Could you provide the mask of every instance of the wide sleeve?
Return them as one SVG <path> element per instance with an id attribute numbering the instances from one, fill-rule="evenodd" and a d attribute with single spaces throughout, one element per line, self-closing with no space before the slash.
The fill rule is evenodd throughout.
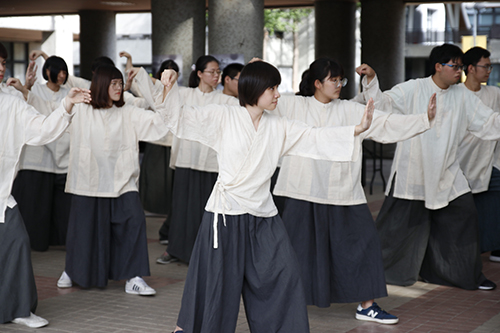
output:
<path id="1" fill-rule="evenodd" d="M 65 109 L 62 101 L 60 106 L 48 116 L 45 116 L 37 112 L 34 108 L 20 99 L 16 108 L 21 112 L 25 129 L 25 144 L 38 146 L 47 144 L 54 141 L 61 136 L 68 126 L 74 114 L 74 110 L 70 115 Z"/>
<path id="2" fill-rule="evenodd" d="M 91 83 L 92 82 L 88 80 L 83 78 L 72 76 L 74 75 L 68 75 L 68 77 L 67 81 L 64 86 L 70 89 L 74 87 L 86 89 L 90 89 Z"/>
<path id="3" fill-rule="evenodd" d="M 500 140 L 500 113 L 494 111 L 483 103 L 478 97 L 468 91 L 463 94 L 462 103 L 467 113 L 468 123 L 467 129 L 475 136 L 483 140 Z"/>
<path id="4" fill-rule="evenodd" d="M 360 135 L 364 138 L 368 138 L 381 143 L 391 143 L 406 140 L 424 132 L 431 128 L 431 124 L 429 121 L 427 114 L 409 115 L 403 115 L 383 112 L 378 110 L 375 110 L 372 123 L 369 129 Z"/>
<path id="5" fill-rule="evenodd" d="M 125 108 L 124 112 L 130 112 L 131 119 L 131 123 L 133 124 L 137 137 L 141 141 L 154 141 L 159 140 L 165 136 L 166 136 L 169 130 L 165 121 L 165 115 L 158 112 L 148 110 L 131 105 L 126 105 L 122 107 Z"/>
<path id="6" fill-rule="evenodd" d="M 282 155 L 295 155 L 314 159 L 318 159 L 342 162 L 343 161 L 352 161 L 356 160 L 359 152 L 361 142 L 358 136 L 354 136 L 355 126 L 322 127 L 320 128 L 313 127 L 299 121 L 289 120 L 283 117 L 280 120 L 285 127 L 285 140 Z"/>
<path id="7" fill-rule="evenodd" d="M 363 97 L 365 104 L 372 97 L 374 101 L 374 105 L 376 109 L 391 113 L 397 113 L 406 114 L 408 109 L 406 106 L 408 101 L 407 95 L 412 94 L 417 87 L 414 87 L 409 81 L 395 86 L 390 90 L 383 92 L 380 89 L 377 75 L 369 84 L 366 84 L 366 78 L 363 79 L 365 83 L 363 85 Z"/>

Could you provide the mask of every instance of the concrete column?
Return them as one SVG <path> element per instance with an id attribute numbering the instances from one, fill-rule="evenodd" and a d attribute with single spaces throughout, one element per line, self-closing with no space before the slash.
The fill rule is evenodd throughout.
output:
<path id="1" fill-rule="evenodd" d="M 205 54 L 205 0 L 151 0 L 152 26 L 152 45 L 153 63 L 156 57 L 160 57 L 166 55 L 180 55 L 182 59 L 181 71 L 183 84 L 187 86 L 192 64 L 196 62 L 197 58 Z"/>
<path id="2" fill-rule="evenodd" d="M 91 64 L 94 59 L 101 56 L 107 56 L 113 60 L 117 58 L 116 43 L 115 12 L 111 11 L 84 10 L 79 12 L 80 18 L 80 72 L 81 77 L 91 80 L 92 76 L 91 69 Z"/>
<path id="3" fill-rule="evenodd" d="M 377 73 L 380 83 L 381 90 L 386 90 L 391 88 L 395 85 L 404 81 L 404 77 L 405 59 L 404 55 L 405 35 L 405 3 L 400 0 L 362 0 L 361 22 L 362 62 L 370 65 Z"/>
<path id="4" fill-rule="evenodd" d="M 244 59 L 246 63 L 254 57 L 262 57 L 263 53 L 264 25 L 264 0 L 209 0 L 209 54 L 244 54 Z"/>
<path id="5" fill-rule="evenodd" d="M 356 6 L 356 1 L 350 0 L 340 0 L 336 1 L 322 0 L 317 0 L 315 3 L 315 20 L 316 24 L 315 37 L 315 54 L 316 58 L 323 57 L 330 57 L 335 59 L 344 67 L 345 76 L 349 79 L 349 83 L 342 91 L 341 98 L 351 98 L 357 93 L 357 87 L 354 83 L 355 71 L 355 27 L 356 20 L 355 16 Z"/>

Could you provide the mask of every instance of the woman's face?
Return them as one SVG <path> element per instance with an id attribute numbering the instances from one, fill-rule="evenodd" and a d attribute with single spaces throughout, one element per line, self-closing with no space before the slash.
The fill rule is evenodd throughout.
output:
<path id="1" fill-rule="evenodd" d="M 329 74 L 321 83 L 319 80 L 316 80 L 315 85 L 316 89 L 315 93 L 315 97 L 319 100 L 326 100 L 330 101 L 339 98 L 342 87 L 342 77 L 338 76 L 332 78 Z"/>
<path id="2" fill-rule="evenodd" d="M 109 85 L 108 92 L 110 103 L 119 101 L 122 93 L 123 85 L 123 80 L 121 79 L 112 79 Z"/>
<path id="3" fill-rule="evenodd" d="M 50 76 L 50 71 L 51 70 L 47 69 L 47 76 L 50 82 L 54 83 L 60 86 L 61 85 L 63 85 L 66 80 L 67 74 L 67 72 L 62 70 L 60 70 L 57 76 L 57 82 L 52 82 L 52 80 Z"/>
<path id="4" fill-rule="evenodd" d="M 198 71 L 198 76 L 200 77 L 200 81 L 203 81 L 204 84 L 211 86 L 215 88 L 218 85 L 220 77 L 220 73 L 221 73 L 218 63 L 214 61 L 208 63 L 204 71 Z"/>
<path id="5" fill-rule="evenodd" d="M 277 86 L 267 88 L 264 92 L 259 98 L 257 104 L 257 106 L 263 109 L 272 111 L 276 108 L 280 95 L 278 91 L 278 85 L 275 85 Z"/>

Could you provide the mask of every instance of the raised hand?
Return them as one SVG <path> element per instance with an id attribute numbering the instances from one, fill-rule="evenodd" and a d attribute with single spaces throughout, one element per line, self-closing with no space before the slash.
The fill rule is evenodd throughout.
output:
<path id="1" fill-rule="evenodd" d="M 19 79 L 11 77 L 11 78 L 8 79 L 6 83 L 7 86 L 11 86 L 22 93 L 25 100 L 29 99 L 28 98 L 29 91 L 26 87 L 22 85 Z"/>
<path id="2" fill-rule="evenodd" d="M 434 93 L 431 97 L 429 101 L 428 108 L 427 112 L 429 121 L 433 120 L 435 118 L 436 114 L 436 93 Z"/>
<path id="3" fill-rule="evenodd" d="M 366 105 L 365 110 L 365 112 L 360 123 L 360 124 L 355 126 L 355 136 L 356 136 L 368 130 L 371 125 L 373 117 L 374 109 L 374 102 L 372 98 L 370 98 L 370 99 Z"/>
<path id="4" fill-rule="evenodd" d="M 90 90 L 81 88 L 77 88 L 75 87 L 70 90 L 70 91 L 67 96 L 68 103 L 69 102 L 73 104 L 82 103 L 90 103 L 91 99 L 91 97 Z"/>
<path id="5" fill-rule="evenodd" d="M 132 57 L 129 53 L 125 51 L 121 51 L 119 54 L 120 57 L 126 57 L 127 59 L 125 70 L 125 71 L 129 71 L 133 66 L 132 61 Z"/>
<path id="6" fill-rule="evenodd" d="M 33 86 L 37 79 L 36 75 L 37 67 L 36 63 L 34 61 L 30 61 L 30 62 L 27 69 L 25 78 L 26 80 L 25 87 L 29 90 L 30 90 L 32 86 Z"/>
<path id="7" fill-rule="evenodd" d="M 44 52 L 40 50 L 34 50 L 30 52 L 29 57 L 30 60 L 35 61 L 38 57 L 42 56 L 45 60 L 48 58 L 48 55 Z"/>
<path id="8" fill-rule="evenodd" d="M 178 77 L 178 73 L 175 71 L 171 69 L 167 69 L 165 70 L 164 70 L 161 76 L 161 82 L 165 87 L 170 88 L 176 82 Z"/>
<path id="9" fill-rule="evenodd" d="M 356 68 L 356 73 L 361 76 L 364 75 L 367 77 L 368 83 L 372 82 L 371 81 L 375 76 L 376 72 L 370 66 L 366 64 L 362 64 Z"/>

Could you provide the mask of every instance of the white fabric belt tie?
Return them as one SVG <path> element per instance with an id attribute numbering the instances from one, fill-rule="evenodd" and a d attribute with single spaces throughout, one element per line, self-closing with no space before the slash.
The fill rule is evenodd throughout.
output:
<path id="1" fill-rule="evenodd" d="M 222 209 L 222 214 L 224 225 L 226 227 L 226 223 L 225 210 L 231 210 L 231 206 L 228 205 L 228 201 L 226 195 L 226 190 L 223 184 L 218 180 L 215 185 L 215 188 L 217 192 L 215 205 L 216 209 L 221 205 Z M 213 248 L 218 248 L 218 217 L 219 213 L 214 212 L 214 216 L 213 227 L 214 237 Z M 220 201 L 220 205 L 219 204 Z"/>

